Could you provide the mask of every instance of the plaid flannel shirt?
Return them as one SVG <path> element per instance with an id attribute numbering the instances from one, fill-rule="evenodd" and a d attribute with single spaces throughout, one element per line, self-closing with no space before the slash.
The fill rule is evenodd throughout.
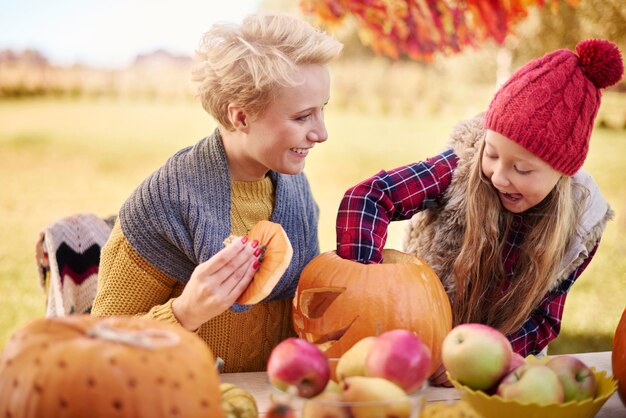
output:
<path id="1" fill-rule="evenodd" d="M 380 263 L 383 259 L 381 253 L 387 238 L 387 230 L 390 222 L 398 220 L 408 220 L 416 213 L 429 207 L 436 206 L 445 193 L 451 182 L 458 159 L 452 150 L 448 150 L 436 156 L 421 162 L 411 164 L 389 171 L 383 171 L 349 189 L 344 195 L 339 207 L 336 224 L 337 242 L 337 254 L 344 258 L 364 263 Z M 507 336 L 515 351 L 524 356 L 538 353 L 559 334 L 563 309 L 568 291 L 590 262 L 597 248 L 597 244 L 584 262 L 555 288 L 547 293 L 519 330 Z M 522 215 L 519 215 L 517 225 L 509 236 L 503 252 L 503 263 L 510 276 L 519 255 L 519 245 L 524 236 L 520 232 Z"/>

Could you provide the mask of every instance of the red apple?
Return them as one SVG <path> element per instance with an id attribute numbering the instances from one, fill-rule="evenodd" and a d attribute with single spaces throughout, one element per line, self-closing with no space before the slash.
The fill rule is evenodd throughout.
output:
<path id="1" fill-rule="evenodd" d="M 498 387 L 497 394 L 507 400 L 516 400 L 523 403 L 530 403 L 545 404 L 562 403 L 564 398 L 563 389 L 557 376 L 551 369 L 544 365 L 538 364 L 527 364 L 517 368 L 516 370 L 505 377 L 500 383 Z"/>
<path id="2" fill-rule="evenodd" d="M 289 338 L 279 343 L 272 351 L 268 360 L 267 369 L 268 378 L 271 384 L 281 390 L 288 391 L 290 386 L 297 388 L 298 396 L 309 398 L 314 396 L 323 391 L 330 378 L 330 371 L 327 358 L 317 346 L 300 338 Z"/>
<path id="3" fill-rule="evenodd" d="M 365 376 L 384 378 L 395 383 L 409 393 L 413 392 L 421 388 L 428 377 L 431 366 L 431 353 L 429 347 L 418 337 L 410 331 L 402 329 L 396 329 L 379 334 L 371 346 L 366 359 L 365 368 Z"/>
<path id="4" fill-rule="evenodd" d="M 487 390 L 495 386 L 508 370 L 511 362 L 512 354 L 511 344 L 503 334 L 494 328 L 479 323 L 466 323 L 454 327 L 444 339 L 442 346 L 442 362 L 452 378 L 469 387 L 476 390 Z"/>
<path id="5" fill-rule="evenodd" d="M 592 370 L 583 362 L 576 357 L 564 355 L 552 358 L 545 365 L 553 370 L 556 374 L 560 381 L 564 391 L 564 403 L 572 400 L 581 401 L 595 396 L 596 392 L 596 380 Z"/>
<path id="6" fill-rule="evenodd" d="M 506 375 L 507 375 L 512 372 L 517 368 L 521 366 L 526 364 L 526 360 L 523 356 L 516 352 L 512 352 L 512 355 L 508 370 L 507 371 Z"/>

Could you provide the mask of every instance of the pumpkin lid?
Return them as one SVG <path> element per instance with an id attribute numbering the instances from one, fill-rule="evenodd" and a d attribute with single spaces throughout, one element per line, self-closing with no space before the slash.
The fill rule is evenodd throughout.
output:
<path id="1" fill-rule="evenodd" d="M 286 233 L 280 224 L 274 222 L 263 220 L 256 224 L 250 231 L 247 236 L 250 241 L 255 239 L 259 241 L 259 245 L 264 249 L 260 266 L 247 288 L 239 297 L 236 302 L 242 304 L 254 304 L 258 303 L 267 297 L 274 288 L 288 267 L 290 263 L 293 253 L 293 249 Z"/>

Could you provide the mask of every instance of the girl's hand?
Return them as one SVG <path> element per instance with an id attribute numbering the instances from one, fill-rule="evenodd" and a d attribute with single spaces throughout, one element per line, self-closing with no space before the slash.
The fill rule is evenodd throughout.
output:
<path id="1" fill-rule="evenodd" d="M 445 367 L 444 368 L 443 363 L 437 370 L 430 378 L 430 382 L 432 386 L 446 387 L 449 388 L 453 387 L 453 384 L 448 380 Z"/>
<path id="2" fill-rule="evenodd" d="M 193 272 L 181 295 L 172 302 L 172 311 L 183 327 L 189 330 L 196 330 L 204 323 L 227 310 L 243 292 L 247 288 L 259 266 L 259 257 L 261 253 L 258 241 L 247 242 L 247 236 L 232 242 L 208 260 L 198 265 Z"/>

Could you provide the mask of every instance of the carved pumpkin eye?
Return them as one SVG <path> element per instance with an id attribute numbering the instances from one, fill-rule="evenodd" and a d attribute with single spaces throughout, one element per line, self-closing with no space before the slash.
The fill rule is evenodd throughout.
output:
<path id="1" fill-rule="evenodd" d="M 339 296 L 347 289 L 345 287 L 337 288 L 325 287 L 327 288 L 306 289 L 299 295 L 300 301 L 301 311 L 304 316 L 311 319 L 320 318 L 334 301 Z"/>

